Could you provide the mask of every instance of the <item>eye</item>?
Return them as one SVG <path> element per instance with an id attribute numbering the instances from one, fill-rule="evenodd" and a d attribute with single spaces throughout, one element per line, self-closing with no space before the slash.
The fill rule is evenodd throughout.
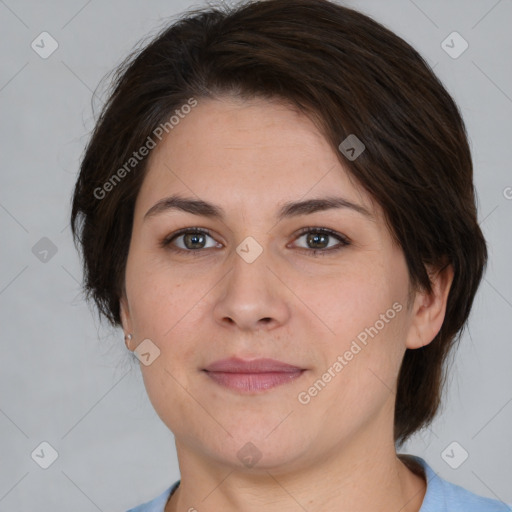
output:
<path id="1" fill-rule="evenodd" d="M 343 235 L 327 228 L 309 227 L 300 229 L 298 237 L 295 240 L 305 239 L 306 247 L 300 247 L 314 256 L 329 254 L 342 249 L 350 244 L 349 239 Z M 339 243 L 334 243 L 336 239 Z"/>
<path id="2" fill-rule="evenodd" d="M 211 236 L 209 230 L 202 228 L 184 228 L 163 239 L 160 243 L 160 247 L 165 247 L 172 251 L 179 252 L 198 253 L 202 249 L 207 249 L 215 247 L 216 243 Z M 212 238 L 212 242 L 208 247 L 207 242 L 207 238 Z"/>
<path id="3" fill-rule="evenodd" d="M 203 249 L 211 249 L 217 247 L 222 247 L 222 244 L 218 244 L 213 238 L 209 230 L 202 228 L 192 227 L 194 228 L 184 228 L 164 238 L 159 244 L 162 248 L 166 248 L 174 252 L 201 255 Z M 295 241 L 305 238 L 306 247 L 298 247 L 311 256 L 330 254 L 341 249 L 351 244 L 349 239 L 343 235 L 327 228 L 311 227 L 306 227 L 301 229 Z M 212 240 L 208 246 L 208 237 Z"/>

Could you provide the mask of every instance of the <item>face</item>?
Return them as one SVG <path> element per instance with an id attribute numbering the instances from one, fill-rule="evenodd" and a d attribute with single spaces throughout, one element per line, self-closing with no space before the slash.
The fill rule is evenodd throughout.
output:
<path id="1" fill-rule="evenodd" d="M 350 179 L 339 158 L 308 118 L 285 106 L 266 100 L 242 101 L 228 98 L 221 100 L 202 100 L 151 153 L 146 176 L 136 202 L 132 235 L 126 270 L 126 295 L 121 302 L 124 329 L 133 334 L 132 349 L 144 340 L 149 364 L 140 364 L 148 396 L 161 419 L 173 433 L 180 449 L 213 462 L 240 467 L 247 456 L 260 457 L 257 467 L 276 469 L 304 465 L 364 439 L 375 441 L 377 431 L 392 435 L 394 392 L 397 375 L 412 327 L 412 314 L 407 307 L 409 279 L 403 252 L 393 244 L 380 208 Z M 281 366 L 228 366 L 211 367 L 214 362 L 231 358 L 247 361 L 264 358 L 281 362 Z M 215 208 L 183 207 L 159 202 L 171 196 L 208 203 Z M 328 208 L 322 201 L 294 207 L 289 204 L 328 198 L 335 199 Z"/>

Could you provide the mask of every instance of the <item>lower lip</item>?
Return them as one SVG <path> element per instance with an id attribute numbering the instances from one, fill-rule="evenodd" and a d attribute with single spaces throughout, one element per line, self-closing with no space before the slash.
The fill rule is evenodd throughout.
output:
<path id="1" fill-rule="evenodd" d="M 303 374 L 305 370 L 298 370 L 290 372 L 276 372 L 254 373 L 251 374 L 245 373 L 212 372 L 206 371 L 206 374 L 217 383 L 230 389 L 242 392 L 255 392 L 270 389 L 287 383 L 297 379 Z"/>

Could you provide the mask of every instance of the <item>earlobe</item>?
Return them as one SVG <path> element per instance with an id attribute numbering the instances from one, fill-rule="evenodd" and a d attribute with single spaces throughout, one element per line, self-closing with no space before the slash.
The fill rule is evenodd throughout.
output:
<path id="1" fill-rule="evenodd" d="M 410 349 L 414 349 L 422 347 L 431 343 L 440 330 L 445 317 L 447 302 L 450 288 L 453 281 L 454 273 L 453 267 L 450 263 L 436 271 L 429 271 L 432 289 L 431 294 L 424 291 L 417 292 L 414 302 L 412 313 L 412 322 L 409 331 L 406 343 L 406 347 Z"/>

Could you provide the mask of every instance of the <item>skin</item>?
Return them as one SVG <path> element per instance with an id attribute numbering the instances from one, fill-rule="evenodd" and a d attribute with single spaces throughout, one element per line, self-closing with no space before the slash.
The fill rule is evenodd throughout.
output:
<path id="1" fill-rule="evenodd" d="M 166 511 L 298 511 L 385 511 L 418 512 L 427 487 L 423 478 L 414 474 L 397 456 L 393 439 L 393 415 L 398 371 L 406 348 L 414 349 L 431 342 L 442 325 L 453 272 L 451 267 L 433 276 L 433 293 L 416 292 L 408 306 L 409 277 L 403 253 L 393 242 L 379 206 L 348 175 L 339 158 L 309 118 L 280 103 L 262 99 L 245 101 L 229 97 L 202 101 L 151 151 L 147 174 L 136 202 L 132 235 L 126 269 L 125 294 L 121 299 L 122 328 L 133 335 L 131 350 L 148 337 L 161 352 L 149 366 L 141 365 L 144 384 L 156 412 L 174 434 L 182 482 L 167 504 Z M 248 359 L 269 357 L 307 369 L 299 379 L 260 393 L 244 395 L 217 385 L 202 371 L 209 363 L 232 356 Z M 324 374 L 362 331 L 373 325 L 395 302 L 404 306 L 307 405 L 296 398 Z M 348 208 L 330 209 L 276 221 L 276 212 L 284 202 L 324 197 L 337 195 L 368 209 L 372 218 Z M 225 218 L 220 220 L 172 209 L 143 219 L 153 204 L 173 193 L 214 203 L 225 210 Z M 181 228 L 208 228 L 212 232 L 186 253 L 171 252 L 171 246 L 187 251 L 183 235 L 165 248 L 158 243 Z M 332 229 L 352 242 L 334 253 L 327 250 L 340 242 L 330 235 L 315 246 L 299 229 L 309 227 Z M 236 247 L 250 235 L 261 245 L 262 253 L 250 264 L 236 253 Z M 243 465 L 236 453 L 251 441 L 262 457 L 252 468 Z M 324 254 L 313 256 L 312 250 L 324 246 Z"/>

